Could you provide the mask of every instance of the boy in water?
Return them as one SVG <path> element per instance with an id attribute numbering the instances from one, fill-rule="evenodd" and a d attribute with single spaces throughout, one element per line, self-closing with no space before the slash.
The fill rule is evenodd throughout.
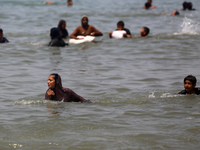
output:
<path id="1" fill-rule="evenodd" d="M 184 80 L 184 86 L 185 90 L 183 90 L 177 94 L 183 94 L 184 95 L 189 94 L 193 94 L 200 95 L 200 88 L 195 88 L 197 80 L 195 79 L 197 78 L 191 75 L 189 75 L 185 77 Z"/>
<path id="2" fill-rule="evenodd" d="M 140 37 L 148 37 L 148 35 L 150 31 L 151 30 L 147 27 L 143 27 L 140 32 Z"/>
<path id="3" fill-rule="evenodd" d="M 131 34 L 130 30 L 124 27 L 125 25 L 123 21 L 119 21 L 117 24 L 117 28 L 116 31 L 123 31 L 123 29 L 126 33 L 123 34 L 123 37 L 127 38 L 131 38 Z M 110 31 L 109 33 L 109 37 L 112 38 L 112 35 L 113 31 Z"/>
<path id="4" fill-rule="evenodd" d="M 0 27 L 0 43 L 7 43 L 10 42 L 6 39 L 8 38 L 3 37 L 3 31 Z"/>

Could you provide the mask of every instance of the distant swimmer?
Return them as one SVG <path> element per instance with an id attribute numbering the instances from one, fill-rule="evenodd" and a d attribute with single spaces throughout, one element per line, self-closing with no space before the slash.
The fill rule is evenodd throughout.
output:
<path id="1" fill-rule="evenodd" d="M 117 28 L 116 31 L 126 31 L 123 33 L 123 37 L 127 38 L 131 38 L 131 33 L 129 29 L 123 27 L 125 26 L 125 25 L 123 21 L 119 21 L 117 24 Z M 113 31 L 110 31 L 109 33 L 109 37 L 112 38 L 113 38 Z"/>
<path id="2" fill-rule="evenodd" d="M 152 9 L 157 7 L 154 5 L 152 5 L 152 0 L 148 0 L 143 7 L 145 9 Z"/>
<path id="3" fill-rule="evenodd" d="M 73 5 L 73 1 L 72 0 L 68 0 L 67 3 L 68 6 L 72 6 Z"/>
<path id="4" fill-rule="evenodd" d="M 148 37 L 149 32 L 150 34 L 150 29 L 147 27 L 143 27 L 140 32 L 140 37 Z"/>
<path id="5" fill-rule="evenodd" d="M 185 94 L 183 95 L 189 94 L 193 94 L 200 95 L 200 88 L 196 88 L 196 81 L 197 83 L 196 77 L 192 76 L 193 75 L 189 75 L 185 77 L 184 80 L 184 86 L 185 90 L 183 90 L 177 94 Z"/>
<path id="6" fill-rule="evenodd" d="M 193 4 L 190 2 L 184 2 L 182 3 L 183 9 L 181 10 L 191 10 L 189 11 L 193 10 L 197 10 L 193 8 Z"/>
<path id="7" fill-rule="evenodd" d="M 52 1 L 48 1 L 44 2 L 44 3 L 49 5 L 54 3 L 50 2 Z"/>
<path id="8" fill-rule="evenodd" d="M 48 78 L 47 85 L 48 83 L 48 88 L 46 92 L 45 97 L 46 100 L 50 100 L 66 102 L 92 102 L 89 100 L 87 100 L 82 97 L 78 95 L 73 91 L 71 89 L 62 87 L 62 83 L 61 78 L 59 74 L 53 73 L 54 74 L 50 74 Z"/>
<path id="9" fill-rule="evenodd" d="M 176 10 L 175 9 L 172 13 L 173 16 L 176 16 L 181 14 Z"/>
<path id="10" fill-rule="evenodd" d="M 60 20 L 58 24 L 58 28 L 60 35 L 61 38 L 67 38 L 68 36 L 68 32 L 66 28 L 66 21 L 62 20 Z"/>
<path id="11" fill-rule="evenodd" d="M 63 41 L 60 35 L 58 28 L 54 27 L 55 28 L 51 28 L 50 32 L 51 40 L 48 45 L 48 46 L 59 47 L 63 47 L 67 45 L 69 45 Z"/>
<path id="12" fill-rule="evenodd" d="M 77 36 L 88 36 L 86 35 L 95 36 L 102 36 L 103 34 L 93 26 L 88 24 L 89 20 L 87 16 L 85 15 L 81 17 L 81 24 L 83 25 L 78 26 L 70 36 L 70 38 L 75 39 L 80 39 L 82 38 L 77 38 Z"/>
<path id="13" fill-rule="evenodd" d="M 0 43 L 8 43 L 9 42 L 6 37 L 4 37 L 3 33 L 3 29 L 0 28 Z"/>

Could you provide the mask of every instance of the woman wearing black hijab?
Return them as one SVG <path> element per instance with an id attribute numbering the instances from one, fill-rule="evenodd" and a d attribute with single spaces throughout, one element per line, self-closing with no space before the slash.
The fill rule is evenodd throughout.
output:
<path id="1" fill-rule="evenodd" d="M 62 39 L 59 32 L 58 28 L 54 27 L 55 28 L 51 28 L 50 32 L 51 40 L 48 45 L 48 46 L 63 47 L 66 45 L 67 45 Z"/>
<path id="2" fill-rule="evenodd" d="M 66 29 L 66 21 L 62 20 L 60 20 L 58 26 L 58 28 L 61 38 L 67 38 L 68 36 L 68 31 Z"/>

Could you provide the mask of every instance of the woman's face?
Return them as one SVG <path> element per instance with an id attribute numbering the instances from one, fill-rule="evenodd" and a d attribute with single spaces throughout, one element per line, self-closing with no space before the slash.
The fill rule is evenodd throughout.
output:
<path id="1" fill-rule="evenodd" d="M 50 75 L 48 78 L 47 84 L 48 84 L 49 89 L 54 89 L 55 87 L 55 82 L 54 75 Z"/>
<path id="2" fill-rule="evenodd" d="M 146 34 L 145 29 L 143 27 L 140 32 L 140 36 L 145 36 Z"/>
<path id="3" fill-rule="evenodd" d="M 62 29 L 65 29 L 66 28 L 66 24 L 65 21 L 62 25 Z"/>

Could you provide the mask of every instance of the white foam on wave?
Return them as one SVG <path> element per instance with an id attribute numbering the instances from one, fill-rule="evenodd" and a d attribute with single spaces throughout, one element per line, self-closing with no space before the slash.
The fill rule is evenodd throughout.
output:
<path id="1" fill-rule="evenodd" d="M 155 92 L 153 92 L 147 97 L 150 98 L 155 98 Z"/>
<path id="2" fill-rule="evenodd" d="M 176 94 L 176 95 L 169 93 L 164 93 L 159 97 L 162 98 L 169 98 L 178 97 L 181 96 Z"/>
<path id="3" fill-rule="evenodd" d="M 53 101 L 46 100 L 34 99 L 35 100 L 29 99 L 22 99 L 18 100 L 13 104 L 18 105 L 35 105 L 40 104 L 38 105 L 43 104 L 50 104 L 48 103 L 55 104 L 61 103 L 63 102 Z"/>
<path id="4" fill-rule="evenodd" d="M 199 35 L 200 33 L 200 22 L 198 22 L 189 18 L 185 17 L 183 20 L 183 22 L 182 22 L 180 31 L 178 33 L 174 33 L 174 35 L 181 35 L 185 34 L 192 35 Z"/>

